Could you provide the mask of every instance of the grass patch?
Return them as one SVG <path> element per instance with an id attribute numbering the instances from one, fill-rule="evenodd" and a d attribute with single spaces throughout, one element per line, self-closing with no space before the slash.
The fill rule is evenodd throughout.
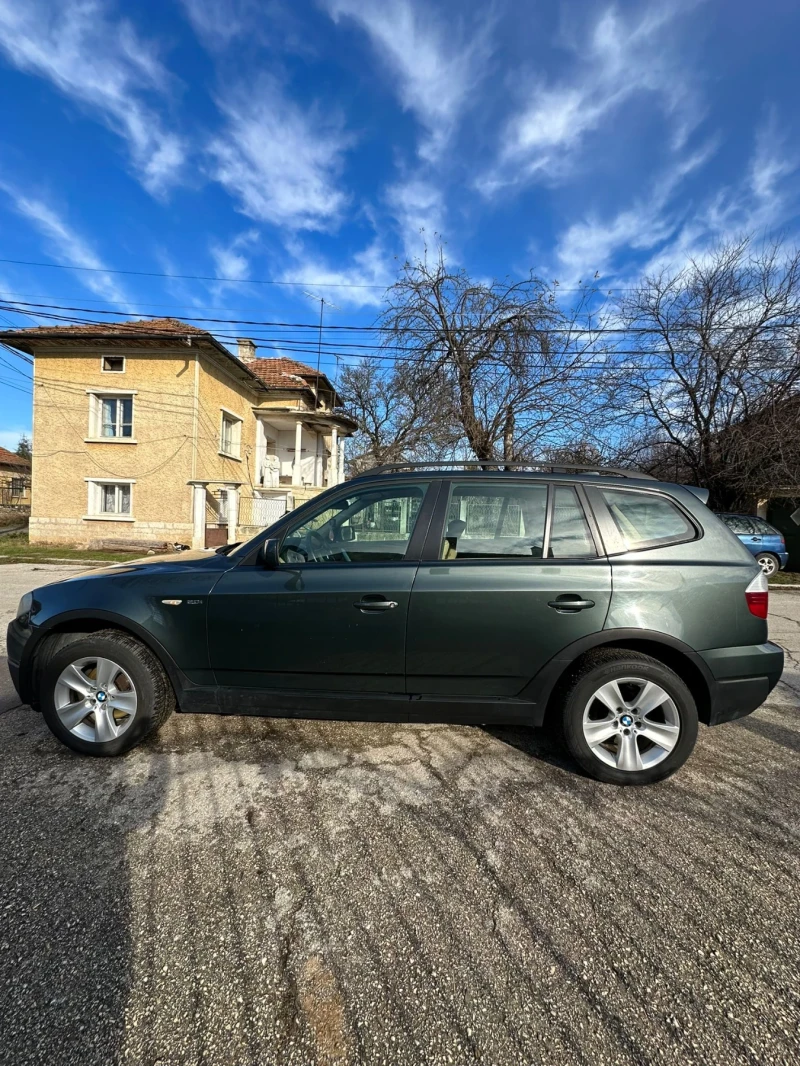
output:
<path id="1" fill-rule="evenodd" d="M 769 578 L 769 585 L 800 585 L 800 573 L 794 572 L 781 571 Z"/>
<path id="2" fill-rule="evenodd" d="M 59 561 L 66 560 L 80 562 L 121 562 L 141 558 L 145 552 L 130 553 L 71 548 L 59 545 L 36 544 L 30 545 L 27 532 L 21 532 L 0 537 L 0 565 L 11 563 Z"/>

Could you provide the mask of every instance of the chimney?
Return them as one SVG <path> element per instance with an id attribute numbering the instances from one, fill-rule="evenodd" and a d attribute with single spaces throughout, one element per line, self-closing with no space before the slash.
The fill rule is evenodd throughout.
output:
<path id="1" fill-rule="evenodd" d="M 252 362 L 256 359 L 256 347 L 253 341 L 248 338 L 237 338 L 238 352 L 238 358 L 245 364 Z"/>

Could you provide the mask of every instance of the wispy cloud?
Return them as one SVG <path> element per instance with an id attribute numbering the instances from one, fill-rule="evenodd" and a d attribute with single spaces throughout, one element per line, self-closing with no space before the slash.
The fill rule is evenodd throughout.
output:
<path id="1" fill-rule="evenodd" d="M 701 258 L 716 242 L 742 234 L 769 235 L 796 215 L 799 199 L 796 189 L 796 177 L 800 159 L 786 147 L 774 115 L 770 112 L 756 132 L 753 152 L 743 167 L 740 178 L 720 188 L 707 185 L 705 193 L 686 197 L 683 183 L 710 160 L 716 149 L 716 142 L 668 167 L 651 187 L 649 194 L 605 219 L 593 215 L 570 224 L 557 240 L 553 265 L 560 282 L 570 284 L 600 271 L 604 283 L 629 282 L 642 273 L 681 268 L 690 258 Z"/>
<path id="2" fill-rule="evenodd" d="M 228 93 L 217 102 L 227 121 L 226 129 L 209 144 L 213 175 L 239 203 L 240 210 L 251 218 L 291 229 L 327 229 L 335 225 L 347 199 L 337 185 L 344 154 L 352 141 L 335 118 L 324 115 L 317 109 L 305 110 L 289 98 L 276 80 L 265 76 L 254 85 Z"/>
<path id="3" fill-rule="evenodd" d="M 505 186 L 528 180 L 550 180 L 564 175 L 572 166 L 587 136 L 608 122 L 623 105 L 635 97 L 649 96 L 671 118 L 674 147 L 681 147 L 703 111 L 693 93 L 690 72 L 683 68 L 673 37 L 674 23 L 687 4 L 663 4 L 647 8 L 636 18 L 625 18 L 614 5 L 605 9 L 586 39 L 567 42 L 574 58 L 567 73 L 550 84 L 542 79 L 528 79 L 527 98 L 504 127 L 498 161 L 478 182 L 478 187 L 489 196 Z"/>
<path id="4" fill-rule="evenodd" d="M 403 108 L 413 113 L 427 132 L 420 146 L 420 154 L 425 158 L 433 160 L 439 157 L 484 75 L 491 48 L 492 19 L 484 7 L 480 20 L 473 20 L 469 26 L 453 18 L 446 19 L 434 12 L 428 3 L 409 0 L 323 0 L 334 21 L 353 20 L 366 32 L 382 60 L 388 64 Z"/>
<path id="5" fill-rule="evenodd" d="M 259 236 L 257 229 L 250 229 L 239 234 L 227 244 L 211 243 L 210 250 L 217 272 L 220 277 L 234 281 L 243 281 L 249 277 L 250 269 L 250 262 L 247 253 L 258 240 Z"/>
<path id="6" fill-rule="evenodd" d="M 712 141 L 702 149 L 669 166 L 655 181 L 647 194 L 605 220 L 592 214 L 573 223 L 560 235 L 555 249 L 556 273 L 562 283 L 573 284 L 598 272 L 604 274 L 622 252 L 627 255 L 646 252 L 662 245 L 679 230 L 691 205 L 685 202 L 676 205 L 675 198 L 685 179 L 705 165 L 715 152 L 716 144 Z"/>
<path id="7" fill-rule="evenodd" d="M 99 117 L 107 126 L 126 140 L 134 167 L 143 185 L 152 193 L 158 194 L 174 181 L 184 161 L 185 147 L 180 137 L 165 128 L 156 110 L 147 100 L 147 94 L 168 92 L 169 77 L 152 46 L 139 37 L 128 20 L 114 21 L 100 0 L 74 0 L 68 4 L 55 0 L 0 0 L 0 49 L 17 69 L 49 80 L 63 94 Z"/>
<path id="8" fill-rule="evenodd" d="M 397 224 L 405 254 L 410 257 L 422 255 L 426 246 L 432 244 L 438 236 L 443 236 L 446 209 L 442 190 L 436 183 L 421 177 L 412 177 L 389 186 L 386 193 L 387 204 Z"/>
<path id="9" fill-rule="evenodd" d="M 66 222 L 51 205 L 0 179 L 0 190 L 8 196 L 15 211 L 30 222 L 47 240 L 47 254 L 57 261 L 90 269 L 76 271 L 76 276 L 84 287 L 118 307 L 128 307 L 129 298 L 112 274 L 104 273 L 106 266 L 87 240 Z"/>
<path id="10" fill-rule="evenodd" d="M 280 279 L 289 282 L 298 281 L 298 292 L 311 285 L 315 295 L 323 297 L 341 308 L 379 307 L 382 303 L 385 290 L 395 279 L 394 268 L 396 264 L 377 239 L 360 252 L 346 258 L 338 265 L 332 267 L 314 251 L 310 249 L 299 238 L 288 241 L 286 247 L 292 259 L 282 272 Z"/>
<path id="11" fill-rule="evenodd" d="M 258 6 L 256 0 L 181 0 L 181 5 L 196 34 L 210 50 L 217 50 L 228 45 L 234 40 L 251 32 L 258 19 Z"/>

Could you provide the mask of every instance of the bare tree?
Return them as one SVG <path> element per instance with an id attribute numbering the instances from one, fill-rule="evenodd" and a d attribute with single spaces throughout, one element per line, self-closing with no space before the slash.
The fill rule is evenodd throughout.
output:
<path id="1" fill-rule="evenodd" d="M 640 440 L 630 457 L 663 476 L 686 479 L 710 489 L 713 504 L 726 507 L 774 488 L 777 482 L 798 481 L 797 458 L 798 405 L 794 401 L 800 387 L 800 253 L 788 250 L 779 242 L 756 249 L 748 238 L 714 248 L 706 257 L 691 260 L 685 269 L 647 277 L 621 300 L 620 309 L 626 349 L 639 351 L 623 359 L 611 359 L 614 367 L 606 376 L 610 408 L 628 425 L 638 426 Z"/>
<path id="2" fill-rule="evenodd" d="M 587 347 L 576 343 L 575 320 L 564 315 L 550 289 L 533 275 L 521 282 L 475 282 L 462 270 L 450 270 L 440 249 L 437 255 L 406 265 L 400 278 L 388 291 L 388 306 L 380 318 L 386 354 L 393 354 L 411 380 L 427 388 L 434 382 L 444 421 L 460 427 L 466 449 L 478 460 L 511 460 L 528 457 L 548 443 L 564 439 L 581 408 L 579 384 L 583 388 L 585 408 L 588 394 L 582 372 Z"/>
<path id="3" fill-rule="evenodd" d="M 458 427 L 453 425 L 450 415 L 450 404 L 442 400 L 447 386 L 441 374 L 417 373 L 405 363 L 388 364 L 372 357 L 344 370 L 339 385 L 345 408 L 360 428 L 351 441 L 349 462 L 350 472 L 355 473 L 380 463 L 440 458 L 457 450 L 460 438 Z"/>

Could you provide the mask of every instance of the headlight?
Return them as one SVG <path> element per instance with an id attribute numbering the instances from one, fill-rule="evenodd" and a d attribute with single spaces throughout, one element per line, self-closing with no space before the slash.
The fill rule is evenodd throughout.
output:
<path id="1" fill-rule="evenodd" d="M 16 618 L 24 623 L 28 622 L 33 603 L 33 594 L 30 592 L 23 595 L 19 602 Z"/>

